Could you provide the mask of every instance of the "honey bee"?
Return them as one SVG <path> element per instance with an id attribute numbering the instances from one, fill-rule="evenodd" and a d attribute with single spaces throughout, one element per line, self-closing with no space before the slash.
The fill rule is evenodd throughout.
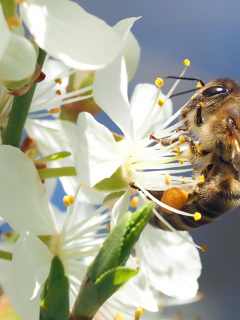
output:
<path id="1" fill-rule="evenodd" d="M 190 147 L 184 152 L 184 156 L 193 164 L 198 163 L 203 167 L 199 173 L 206 178 L 203 183 L 198 183 L 193 187 L 187 188 L 181 187 L 188 195 L 188 201 L 179 210 L 191 213 L 200 212 L 202 216 L 201 220 L 195 221 L 192 217 L 175 214 L 177 213 L 168 214 L 158 205 L 156 209 L 162 217 L 164 217 L 176 230 L 192 230 L 216 220 L 224 213 L 240 205 L 240 95 L 240 86 L 235 80 L 224 78 L 218 78 L 199 89 L 181 111 L 181 119 L 186 119 L 183 131 L 191 130 L 193 135 L 198 138 L 200 144 L 196 144 L 192 138 L 186 135 L 185 137 Z M 154 226 L 162 229 L 169 230 L 154 214 L 150 222 Z M 151 191 L 149 192 L 160 201 L 164 192 L 159 191 Z M 164 145 L 169 145 L 174 142 L 171 138 L 157 140 Z"/>

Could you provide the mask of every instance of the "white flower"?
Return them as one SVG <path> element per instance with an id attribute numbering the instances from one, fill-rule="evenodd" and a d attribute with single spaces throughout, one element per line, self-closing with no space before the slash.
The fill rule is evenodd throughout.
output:
<path id="1" fill-rule="evenodd" d="M 46 0 L 29 0 L 20 5 L 20 14 L 24 22 L 34 37 L 37 44 L 43 49 L 56 59 L 63 61 L 67 65 L 75 69 L 88 70 L 96 70 L 104 67 L 116 58 L 123 48 L 123 42 L 112 28 L 107 25 L 104 21 L 88 13 L 77 4 L 71 1 L 64 1 Z M 137 19 L 132 18 L 131 24 Z"/>
<path id="2" fill-rule="evenodd" d="M 19 313 L 28 319 L 36 319 L 39 311 L 39 298 L 40 290 L 49 273 L 51 262 L 54 255 L 59 255 L 64 265 L 66 273 L 70 282 L 70 301 L 72 305 L 75 300 L 82 279 L 85 274 L 87 266 L 85 258 L 92 259 L 98 252 L 101 244 L 108 233 L 96 234 L 101 229 L 106 231 L 106 226 L 101 225 L 109 220 L 109 213 L 106 207 L 100 207 L 97 211 L 90 213 L 92 210 L 83 210 L 80 215 L 78 202 L 74 205 L 74 209 L 72 213 L 72 206 L 68 206 L 68 211 L 65 219 L 58 213 L 53 214 L 49 208 L 47 198 L 42 184 L 40 180 L 36 169 L 30 159 L 18 149 L 8 146 L 0 146 L 0 158 L 1 166 L 0 170 L 1 192 L 0 199 L 1 203 L 0 214 L 20 236 L 13 247 L 13 258 L 12 262 L 4 262 L 5 266 L 8 266 L 10 274 L 14 269 L 15 279 L 15 290 L 12 290 L 11 280 L 9 286 L 7 281 L 2 279 L 4 289 L 12 301 L 13 305 Z M 29 300 L 31 312 L 27 318 L 26 314 L 26 303 L 21 306 L 19 298 Z M 5 275 L 1 273 L 1 277 L 5 278 Z M 30 317 L 35 314 L 33 318 Z"/>
<path id="3" fill-rule="evenodd" d="M 1 32 L 0 43 L 0 84 L 6 84 L 12 81 L 19 81 L 27 78 L 32 75 L 35 69 L 36 61 L 36 53 L 34 48 L 30 41 L 21 36 L 14 33 L 10 31 L 6 22 L 3 13 L 2 6 L 0 3 L 0 28 Z"/>

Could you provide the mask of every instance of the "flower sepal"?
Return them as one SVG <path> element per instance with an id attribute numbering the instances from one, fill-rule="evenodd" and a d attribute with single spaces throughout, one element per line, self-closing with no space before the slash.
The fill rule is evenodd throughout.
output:
<path id="1" fill-rule="evenodd" d="M 44 288 L 42 295 L 42 300 L 40 306 L 40 320 L 63 320 L 68 319 L 69 315 L 69 282 L 67 277 L 65 274 L 64 268 L 60 258 L 57 256 L 55 256 L 52 261 L 51 267 L 50 271 L 49 276 L 45 283 Z"/>
<path id="2" fill-rule="evenodd" d="M 150 202 L 139 209 L 133 214 L 130 212 L 125 213 L 108 236 L 96 258 L 90 266 L 81 285 L 79 293 L 70 317 L 71 320 L 82 319 L 92 319 L 102 304 L 127 281 L 138 273 L 138 269 L 132 269 L 125 266 L 130 254 L 144 227 L 145 227 L 152 215 L 153 203 Z"/>
<path id="3" fill-rule="evenodd" d="M 123 190 L 127 188 L 128 186 L 128 184 L 124 176 L 124 173 L 122 168 L 120 167 L 114 172 L 110 178 L 106 178 L 99 182 L 95 185 L 93 187 L 95 190 L 103 192 L 114 192 Z"/>

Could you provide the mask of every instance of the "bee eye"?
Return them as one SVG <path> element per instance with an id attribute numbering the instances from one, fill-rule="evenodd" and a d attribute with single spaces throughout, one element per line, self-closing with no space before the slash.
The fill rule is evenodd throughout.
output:
<path id="1" fill-rule="evenodd" d="M 228 117 L 230 118 L 227 118 L 227 125 L 229 129 L 232 129 L 236 127 L 236 123 L 234 119 L 232 117 Z"/>
<path id="2" fill-rule="evenodd" d="M 217 86 L 212 86 L 202 91 L 202 95 L 205 97 L 211 97 L 215 95 L 226 95 L 227 93 L 227 89 L 224 87 L 220 85 L 215 85 Z"/>

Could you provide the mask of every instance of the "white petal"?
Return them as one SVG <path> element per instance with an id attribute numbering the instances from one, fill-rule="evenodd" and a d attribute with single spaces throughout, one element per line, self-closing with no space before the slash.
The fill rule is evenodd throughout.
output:
<path id="1" fill-rule="evenodd" d="M 25 320 L 29 320 L 38 319 L 39 315 L 39 311 L 40 299 L 39 295 L 34 299 L 30 300 L 26 300 L 20 295 L 16 289 L 16 284 L 14 274 L 14 270 L 13 266 L 12 261 L 8 261 L 0 259 L 0 283 L 2 288 L 9 298 L 12 306 L 15 310 L 21 317 L 21 318 Z M 1 249 L 3 250 L 7 250 L 7 248 L 2 246 Z"/>
<path id="2" fill-rule="evenodd" d="M 121 218 L 123 214 L 127 212 L 130 204 L 130 197 L 132 193 L 132 189 L 130 188 L 127 189 L 127 190 L 121 197 L 114 205 L 111 216 L 111 229 L 114 228 L 117 223 L 118 219 L 120 219 Z"/>
<path id="3" fill-rule="evenodd" d="M 137 70 L 138 64 L 139 66 L 140 56 L 140 47 L 138 42 L 132 32 L 129 32 L 125 42 L 124 53 L 124 57 L 126 65 L 128 80 L 129 83 L 132 78 L 133 78 Z"/>
<path id="4" fill-rule="evenodd" d="M 124 286 L 123 290 L 119 291 L 122 298 L 133 305 L 137 308 L 143 308 L 147 310 L 155 312 L 158 311 L 157 303 L 153 296 L 153 294 L 149 287 L 149 285 L 147 282 L 146 278 L 141 271 L 140 269 L 138 273 L 138 274 L 129 280 Z M 134 259 L 131 255 L 126 265 L 127 266 L 131 268 L 135 269 L 137 268 L 137 264 L 135 263 Z"/>
<path id="5" fill-rule="evenodd" d="M 1 186 L 0 199 L 0 216 L 6 220 L 14 230 L 20 233 L 25 230 L 40 235 L 52 234 L 55 230 L 55 226 L 54 221 L 49 209 L 47 197 L 44 191 L 44 188 L 39 177 L 36 169 L 31 160 L 22 152 L 17 148 L 5 145 L 0 147 L 0 182 Z"/>
<path id="6" fill-rule="evenodd" d="M 189 299 L 195 296 L 197 292 L 198 286 L 197 280 L 200 275 L 201 269 L 201 264 L 198 251 L 196 248 L 185 241 L 172 232 L 167 232 L 147 225 L 143 231 L 136 245 L 136 251 L 141 269 L 144 274 L 149 280 L 151 285 L 156 289 L 167 295 L 176 297 L 180 299 Z M 188 233 L 184 233 L 187 238 L 191 239 Z"/>
<path id="7" fill-rule="evenodd" d="M 13 249 L 13 258 L 12 262 L 14 267 L 17 289 L 24 299 L 31 299 L 35 298 L 48 276 L 50 270 L 52 255 L 46 245 L 34 235 L 30 234 L 27 232 L 22 232 Z"/>
<path id="8" fill-rule="evenodd" d="M 12 33 L 10 40 L 6 49 L 0 61 L 0 76 L 1 80 L 6 81 L 17 81 L 22 80 L 32 75 L 35 69 L 36 61 L 36 53 L 33 46 L 30 41 L 25 38 L 21 36 L 16 35 Z"/>
<path id="9" fill-rule="evenodd" d="M 75 166 L 80 179 L 87 187 L 91 187 L 105 178 L 109 178 L 125 160 L 120 155 L 118 147 L 110 131 L 104 126 L 99 123 L 88 113 L 82 112 L 84 113 L 79 114 L 77 124 L 77 138 L 75 156 Z"/>
<path id="10" fill-rule="evenodd" d="M 76 125 L 68 121 L 56 120 L 32 120 L 28 119 L 25 127 L 29 135 L 37 140 L 40 151 L 43 156 L 45 156 L 62 151 L 66 151 L 71 152 L 72 155 L 59 161 L 52 161 L 48 163 L 49 167 L 55 168 L 62 167 L 74 167 L 73 149 L 76 139 Z M 59 177 L 65 192 L 68 194 L 74 195 L 80 183 L 79 179 L 76 175 L 72 177 Z"/>
<path id="11" fill-rule="evenodd" d="M 55 58 L 61 60 L 67 65 L 76 69 L 95 70 L 104 67 L 114 59 L 123 48 L 123 44 L 121 40 L 112 28 L 108 26 L 105 22 L 98 18 L 85 12 L 79 5 L 71 1 L 60 1 L 56 4 L 56 0 L 29 0 L 21 6 L 20 12 L 23 19 L 30 31 L 33 35 L 38 45 L 49 53 Z"/>
<path id="12" fill-rule="evenodd" d="M 94 98 L 96 102 L 108 115 L 118 126 L 122 131 L 127 139 L 131 140 L 132 134 L 131 122 L 130 113 L 130 107 L 127 95 L 127 90 L 128 84 L 125 60 L 123 58 L 121 54 L 115 60 L 115 61 L 105 68 L 105 69 L 97 71 L 95 74 L 93 89 Z M 128 33 L 132 25 L 136 18 L 130 18 L 122 21 L 115 26 L 116 31 L 124 38 L 127 38 Z"/>
<path id="13" fill-rule="evenodd" d="M 1 32 L 0 43 L 0 62 L 7 48 L 11 38 L 11 33 L 8 27 L 3 14 L 2 6 L 0 3 L 0 28 Z"/>

